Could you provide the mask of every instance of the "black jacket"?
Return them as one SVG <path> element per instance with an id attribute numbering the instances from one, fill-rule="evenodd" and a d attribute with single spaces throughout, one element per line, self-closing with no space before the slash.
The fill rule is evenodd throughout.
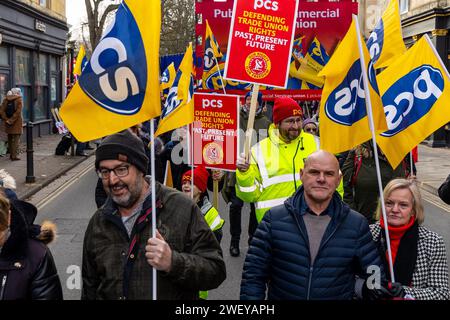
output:
<path id="1" fill-rule="evenodd" d="M 304 200 L 304 190 L 301 186 L 298 191 L 282 205 L 274 207 L 267 212 L 255 233 L 248 253 L 245 260 L 241 286 L 241 299 L 263 299 L 267 296 L 269 300 L 298 300 L 308 299 L 346 300 L 354 298 L 356 275 L 366 277 L 367 268 L 374 265 L 379 266 L 384 278 L 383 266 L 376 247 L 371 235 L 367 221 L 363 216 L 349 208 L 341 199 L 337 191 L 333 196 L 331 218 L 323 236 L 318 253 L 312 266 L 310 256 L 308 235 L 300 209 Z"/>
<path id="2" fill-rule="evenodd" d="M 449 175 L 446 180 L 439 188 L 438 192 L 439 196 L 445 203 L 450 204 L 450 175 Z"/>
<path id="3" fill-rule="evenodd" d="M 24 299 L 33 300 L 63 300 L 62 289 L 53 258 L 46 244 L 54 239 L 55 231 L 51 228 L 47 229 L 33 224 L 35 218 L 37 213 L 37 209 L 29 203 L 19 200 L 11 201 L 11 233 L 3 247 L 0 254 L 0 300 L 20 300 Z"/>

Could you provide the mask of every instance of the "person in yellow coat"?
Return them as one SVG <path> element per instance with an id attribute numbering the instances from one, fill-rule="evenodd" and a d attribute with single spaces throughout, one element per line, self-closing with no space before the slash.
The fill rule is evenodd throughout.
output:
<path id="1" fill-rule="evenodd" d="M 320 143 L 318 138 L 302 130 L 302 121 L 303 111 L 296 101 L 290 98 L 284 97 L 275 99 L 273 110 L 273 122 L 269 128 L 269 136 L 252 147 L 249 159 L 245 159 L 244 155 L 239 156 L 237 160 L 236 181 L 236 195 L 246 202 L 254 202 L 256 207 L 256 216 L 259 224 L 267 210 L 275 206 L 280 205 L 301 185 L 299 173 L 304 166 L 304 160 L 312 153 L 319 149 Z"/>

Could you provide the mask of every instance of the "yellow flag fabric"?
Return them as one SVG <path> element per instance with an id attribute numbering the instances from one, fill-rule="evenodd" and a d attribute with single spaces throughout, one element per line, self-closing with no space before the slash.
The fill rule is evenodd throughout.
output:
<path id="1" fill-rule="evenodd" d="M 355 15 L 353 21 L 344 38 L 328 62 L 318 76 L 326 76 L 320 106 L 320 118 L 321 148 L 333 153 L 344 152 L 370 139 L 372 135 L 370 129 L 366 106 L 366 98 L 363 77 L 368 77 L 369 88 L 375 131 L 383 131 L 387 129 L 380 97 L 378 91 L 374 71 L 371 64 L 368 51 L 363 42 Z M 359 45 L 364 53 L 364 67 L 362 69 Z"/>
<path id="2" fill-rule="evenodd" d="M 377 69 L 389 66 L 394 60 L 406 52 L 406 48 L 404 44 L 401 28 L 401 21 L 399 11 L 399 4 L 398 0 L 391 0 L 381 18 L 367 40 L 367 46 L 375 68 Z"/>
<path id="3" fill-rule="evenodd" d="M 80 76 L 84 66 L 85 66 L 86 62 L 87 62 L 85 49 L 83 45 L 81 45 L 77 56 L 76 62 L 74 67 L 73 74 L 77 76 Z"/>
<path id="4" fill-rule="evenodd" d="M 91 57 L 79 79 L 74 86 L 62 106 L 60 114 L 64 122 L 76 139 L 83 142 L 95 139 L 118 132 L 122 130 L 160 115 L 161 111 L 160 102 L 159 79 L 159 51 L 161 22 L 160 7 L 160 1 L 125 0 L 120 5 L 111 24 L 106 30 L 101 40 L 93 52 Z"/>
<path id="5" fill-rule="evenodd" d="M 170 88 L 173 84 L 176 76 L 176 72 L 175 67 L 173 61 L 166 69 L 162 74 L 160 78 L 160 88 L 161 94 L 165 95 L 166 97 Z"/>
<path id="6" fill-rule="evenodd" d="M 171 171 L 171 164 L 169 160 L 167 160 L 166 164 L 166 168 L 164 181 L 164 185 L 170 187 L 174 187 L 173 183 L 173 179 Z"/>
<path id="7" fill-rule="evenodd" d="M 193 68 L 193 51 L 191 43 L 187 49 L 176 75 L 175 80 L 169 91 L 161 116 L 155 136 L 183 126 L 193 122 L 194 120 L 194 99 L 193 95 L 194 91 Z"/>
<path id="8" fill-rule="evenodd" d="M 223 74 L 224 63 L 219 63 L 224 54 L 221 53 L 219 45 L 209 25 L 208 20 L 206 20 L 205 42 L 204 57 L 204 62 L 202 78 L 202 89 L 211 89 L 213 90 L 222 89 L 222 84 L 217 83 L 217 81 L 208 81 L 212 74 L 219 73 L 217 65 L 220 64 L 220 75 L 224 75 Z"/>
<path id="9" fill-rule="evenodd" d="M 407 154 L 411 150 L 428 136 L 450 121 L 450 77 L 447 70 L 442 62 L 428 36 L 426 34 L 400 58 L 378 76 L 378 81 L 386 115 L 389 130 L 377 136 L 377 143 L 386 156 L 391 166 L 395 168 Z"/>

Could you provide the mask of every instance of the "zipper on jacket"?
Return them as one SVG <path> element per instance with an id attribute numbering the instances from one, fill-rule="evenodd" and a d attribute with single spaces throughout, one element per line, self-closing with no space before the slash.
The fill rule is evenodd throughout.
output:
<path id="1" fill-rule="evenodd" d="M 7 277 L 7 275 L 5 274 L 2 279 L 0 293 L 0 300 L 3 300 L 5 288 Z"/>
<path id="2" fill-rule="evenodd" d="M 307 300 L 310 300 L 310 292 L 312 279 L 313 267 L 314 266 L 310 266 L 309 272 L 310 270 L 309 277 L 308 285 L 307 296 Z"/>

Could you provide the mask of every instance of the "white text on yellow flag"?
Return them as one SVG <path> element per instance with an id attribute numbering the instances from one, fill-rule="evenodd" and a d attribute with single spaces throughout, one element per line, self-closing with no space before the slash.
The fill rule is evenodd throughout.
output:
<path id="1" fill-rule="evenodd" d="M 425 35 L 400 58 L 378 76 L 378 80 L 388 126 L 388 130 L 380 134 L 377 138 L 377 143 L 386 156 L 392 167 L 396 167 L 410 150 L 439 128 L 450 121 L 450 78 L 446 69 L 427 35 Z"/>
<path id="2" fill-rule="evenodd" d="M 320 105 L 320 119 L 321 147 L 329 152 L 336 153 L 346 151 L 370 139 L 372 135 L 370 129 L 367 112 L 363 76 L 368 78 L 370 96 L 374 118 L 375 130 L 386 130 L 386 124 L 374 72 L 367 49 L 361 38 L 357 28 L 356 19 L 354 19 L 346 35 L 326 65 L 318 75 L 325 76 L 325 83 L 322 93 L 322 97 Z M 360 42 L 364 58 L 364 69 L 362 66 L 359 47 Z"/>
<path id="3" fill-rule="evenodd" d="M 79 79 L 64 102 L 60 113 L 64 122 L 74 136 L 80 141 L 88 141 L 112 134 L 158 116 L 161 112 L 160 103 L 159 76 L 159 49 L 161 24 L 160 7 L 160 1 L 124 0 L 120 5 L 111 23 L 105 31 L 101 40 L 93 52 Z"/>

